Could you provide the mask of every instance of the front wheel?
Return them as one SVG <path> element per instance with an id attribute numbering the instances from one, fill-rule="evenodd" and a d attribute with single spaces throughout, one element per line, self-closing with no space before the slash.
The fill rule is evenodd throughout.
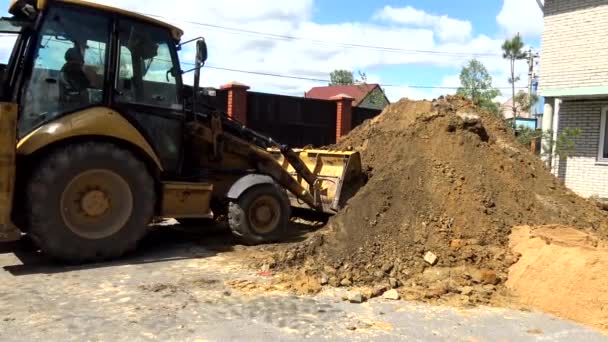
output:
<path id="1" fill-rule="evenodd" d="M 263 184 L 255 186 L 244 193 L 237 200 L 230 203 L 228 215 L 229 225 L 233 233 L 239 237 L 247 244 L 253 245 L 281 240 L 287 233 L 291 212 L 289 201 L 285 193 L 280 187 L 275 184 Z"/>

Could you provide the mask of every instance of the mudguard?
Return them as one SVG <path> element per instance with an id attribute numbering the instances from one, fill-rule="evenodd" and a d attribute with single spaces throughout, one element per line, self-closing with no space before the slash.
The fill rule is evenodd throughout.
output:
<path id="1" fill-rule="evenodd" d="M 252 187 L 257 185 L 264 184 L 277 184 L 271 177 L 265 175 L 255 174 L 251 174 L 241 178 L 233 184 L 228 192 L 226 197 L 229 199 L 234 200 L 238 199 L 242 194 Z"/>
<path id="2" fill-rule="evenodd" d="M 139 131 L 128 121 L 119 114 L 111 109 L 103 107 L 94 107 L 77 112 L 57 119 L 38 128 L 20 140 L 17 146 L 17 153 L 20 155 L 29 155 L 44 147 L 63 140 L 76 137 L 97 136 L 114 138 L 132 144 L 138 148 L 154 162 L 159 170 L 163 170 L 161 162 L 153 149 Z"/>

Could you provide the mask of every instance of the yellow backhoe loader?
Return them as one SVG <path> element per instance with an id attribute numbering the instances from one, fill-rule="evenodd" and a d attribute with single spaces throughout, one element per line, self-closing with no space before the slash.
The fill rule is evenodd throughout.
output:
<path id="1" fill-rule="evenodd" d="M 170 25 L 139 14 L 80 0 L 16 0 L 9 6 L 12 17 L 0 19 L 0 32 L 4 35 L 15 34 L 16 40 L 9 62 L 0 67 L 0 237 L 6 240 L 28 234 L 49 257 L 70 262 L 85 262 L 118 257 L 135 248 L 153 218 L 200 219 L 226 215 L 231 230 L 248 244 L 279 240 L 287 230 L 292 206 L 327 214 L 337 212 L 361 179 L 361 163 L 358 153 L 317 150 L 294 150 L 250 129 L 219 112 L 200 104 L 200 70 L 207 58 L 207 48 L 203 37 L 181 43 L 182 31 Z M 191 42 L 196 46 L 194 87 L 183 85 L 178 51 Z"/>

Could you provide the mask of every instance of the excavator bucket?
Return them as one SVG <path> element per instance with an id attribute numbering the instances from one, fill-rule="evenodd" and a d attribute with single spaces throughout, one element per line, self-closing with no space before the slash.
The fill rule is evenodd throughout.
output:
<path id="1" fill-rule="evenodd" d="M 361 158 L 359 152 L 345 151 L 315 150 L 314 149 L 294 150 L 312 173 L 319 178 L 315 186 L 319 189 L 316 191 L 300 176 L 296 172 L 279 150 L 270 149 L 269 151 L 275 159 L 293 178 L 312 194 L 316 197 L 315 201 L 320 200 L 324 212 L 328 214 L 334 214 L 342 208 L 346 203 L 359 189 L 364 184 L 364 180 L 361 163 Z M 291 205 L 297 208 L 312 209 L 304 202 L 296 198 L 293 194 L 289 194 Z"/>

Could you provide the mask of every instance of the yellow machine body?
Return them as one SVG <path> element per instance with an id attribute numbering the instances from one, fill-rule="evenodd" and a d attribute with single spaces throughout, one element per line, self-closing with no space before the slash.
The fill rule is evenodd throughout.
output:
<path id="1" fill-rule="evenodd" d="M 16 154 L 15 149 L 18 106 L 12 103 L 0 103 L 0 240 L 10 240 L 15 238 L 19 233 L 13 225 L 11 220 L 11 216 L 13 204 L 13 196 L 15 184 Z"/>

